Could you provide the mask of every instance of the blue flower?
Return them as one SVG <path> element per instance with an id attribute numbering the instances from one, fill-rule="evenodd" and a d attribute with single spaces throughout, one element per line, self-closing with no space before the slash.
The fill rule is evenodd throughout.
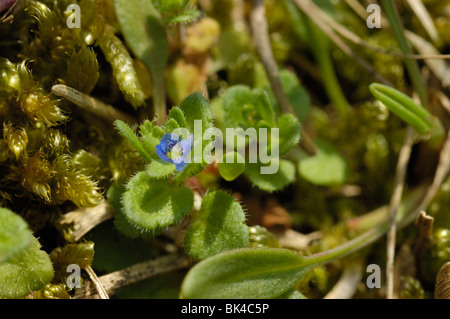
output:
<path id="1" fill-rule="evenodd" d="M 193 140 L 193 136 L 191 132 L 189 139 L 183 140 L 178 135 L 171 133 L 167 133 L 161 138 L 160 142 L 155 149 L 158 156 L 164 161 L 169 162 L 175 164 L 177 171 L 183 170 L 187 163 L 187 156 L 190 152 L 192 148 Z"/>

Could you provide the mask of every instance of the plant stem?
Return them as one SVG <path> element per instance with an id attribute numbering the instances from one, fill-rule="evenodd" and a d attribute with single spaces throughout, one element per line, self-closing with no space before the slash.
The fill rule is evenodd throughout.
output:
<path id="1" fill-rule="evenodd" d="M 400 18 L 394 4 L 394 0 L 382 0 L 382 3 L 391 26 L 398 43 L 403 53 L 408 55 L 413 53 L 410 45 L 406 38 L 404 33 L 404 29 L 401 23 Z M 427 95 L 425 87 L 421 77 L 420 70 L 417 61 L 408 58 L 403 61 L 410 77 L 413 85 L 419 96 L 421 103 L 425 108 L 427 104 Z"/>
<path id="2" fill-rule="evenodd" d="M 307 19 L 306 24 L 309 41 L 309 44 L 313 52 L 315 58 L 318 64 L 322 80 L 328 95 L 340 117 L 345 117 L 351 107 L 347 101 L 340 85 L 334 68 L 328 41 L 324 34 L 316 27 L 310 19 Z"/>
<path id="3" fill-rule="evenodd" d="M 389 228 L 387 236 L 387 260 L 386 264 L 387 294 L 387 299 L 392 299 L 394 291 L 394 271 L 395 249 L 397 225 L 397 212 L 400 206 L 401 199 L 402 197 L 408 162 L 410 158 L 413 142 L 414 130 L 410 125 L 407 130 L 405 140 L 400 152 L 395 175 L 395 184 L 389 207 Z"/>
<path id="4" fill-rule="evenodd" d="M 309 267 L 315 267 L 332 261 L 338 258 L 341 258 L 350 254 L 362 248 L 367 246 L 380 238 L 385 235 L 388 228 L 388 223 L 384 223 L 366 232 L 343 244 L 332 249 L 309 256 L 305 258 Z"/>
<path id="5" fill-rule="evenodd" d="M 344 117 L 347 113 L 350 106 L 345 97 L 339 84 L 334 68 L 329 48 L 329 41 L 323 32 L 318 29 L 309 18 L 303 16 L 299 10 L 291 0 L 284 0 L 295 32 L 300 37 L 307 41 L 319 66 L 320 74 L 326 91 L 339 116 Z M 301 24 L 305 26 L 305 30 L 300 28 Z"/>
<path id="6" fill-rule="evenodd" d="M 273 92 L 277 101 L 278 105 L 282 112 L 289 112 L 295 116 L 296 115 L 289 100 L 284 91 L 279 75 L 278 66 L 276 62 L 271 48 L 267 22 L 265 16 L 265 8 L 262 0 L 253 0 L 252 4 L 251 19 L 251 26 L 256 45 L 257 51 L 268 77 Z M 301 134 L 303 138 L 301 146 L 303 147 L 305 151 L 311 155 L 317 154 L 318 150 L 312 140 L 303 128 Z"/>

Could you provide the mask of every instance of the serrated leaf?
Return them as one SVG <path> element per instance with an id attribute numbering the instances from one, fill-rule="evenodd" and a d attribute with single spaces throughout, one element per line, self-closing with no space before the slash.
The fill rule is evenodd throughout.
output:
<path id="1" fill-rule="evenodd" d="M 248 246 L 249 236 L 249 232 L 248 228 L 245 224 L 245 215 L 240 204 L 236 202 L 232 196 L 222 191 L 216 191 L 210 193 L 203 198 L 201 209 L 187 232 L 184 240 L 186 249 L 191 256 L 202 259 L 226 250 L 244 247 Z"/>
<path id="2" fill-rule="evenodd" d="M 164 125 L 164 132 L 167 133 L 171 133 L 175 130 L 179 128 L 180 128 L 176 120 L 169 118 L 165 124 Z"/>
<path id="3" fill-rule="evenodd" d="M 47 253 L 41 250 L 40 251 L 41 246 L 37 239 L 33 237 L 31 245 L 23 251 L 4 262 L 0 264 L 0 296 L 8 298 L 21 298 L 33 291 L 39 290 L 52 280 L 54 273 L 52 263 Z"/>
<path id="4" fill-rule="evenodd" d="M 232 181 L 240 175 L 245 172 L 245 159 L 239 153 L 235 152 L 229 152 L 223 156 L 222 162 L 218 164 L 218 169 L 221 176 L 227 181 Z"/>
<path id="5" fill-rule="evenodd" d="M 263 120 L 273 126 L 274 124 L 274 111 L 267 95 L 264 91 L 255 89 L 253 90 L 246 86 L 241 85 L 237 85 L 227 89 L 223 104 L 223 108 L 226 115 L 225 122 L 228 127 L 237 127 L 241 123 L 242 123 L 249 127 L 257 127 L 257 120 Z"/>
<path id="6" fill-rule="evenodd" d="M 298 162 L 299 175 L 313 184 L 325 186 L 344 183 L 348 174 L 348 165 L 346 161 L 338 152 L 333 145 L 326 141 L 319 139 L 315 141 L 319 152 L 314 156 L 308 157 Z"/>
<path id="7" fill-rule="evenodd" d="M 184 10 L 180 13 L 172 17 L 164 19 L 164 23 L 167 25 L 171 25 L 179 23 L 189 23 L 199 18 L 200 17 L 200 13 L 201 12 L 196 9 L 188 9 Z"/>
<path id="8" fill-rule="evenodd" d="M 298 120 L 291 114 L 287 114 L 280 116 L 277 122 L 277 126 L 279 129 L 279 155 L 281 156 L 285 154 L 295 146 L 300 141 L 301 133 L 301 126 Z"/>
<path id="9" fill-rule="evenodd" d="M 129 221 L 138 227 L 148 230 L 157 230 L 175 223 L 191 211 L 193 204 L 193 194 L 191 190 L 185 187 L 172 185 L 165 179 L 156 180 L 151 178 L 146 172 L 139 172 L 127 183 L 125 192 L 122 201 L 124 214 Z"/>
<path id="10" fill-rule="evenodd" d="M 181 289 L 181 297 L 187 299 L 203 298 L 208 299 L 248 299 L 259 298 L 264 299 L 275 298 L 291 290 L 309 266 L 304 258 L 290 250 L 284 249 L 256 248 L 242 248 L 221 253 L 203 260 L 190 269 L 183 282 Z"/>
<path id="11" fill-rule="evenodd" d="M 124 138 L 131 143 L 136 150 L 140 153 L 143 158 L 149 162 L 151 162 L 152 158 L 148 151 L 144 148 L 141 142 L 129 125 L 120 120 L 116 120 L 114 123 L 115 126 L 119 132 Z"/>
<path id="12" fill-rule="evenodd" d="M 109 202 L 113 205 L 116 210 L 116 215 L 114 220 L 114 224 L 117 230 L 122 234 L 128 237 L 133 238 L 143 237 L 144 238 L 152 237 L 157 234 L 160 230 L 148 230 L 141 228 L 136 225 L 132 224 L 127 218 L 123 211 L 122 198 L 123 194 L 125 191 L 125 184 L 113 183 L 109 188 L 107 192 L 107 198 Z"/>
<path id="13" fill-rule="evenodd" d="M 178 123 L 179 127 L 186 128 L 186 119 L 183 113 L 179 107 L 173 107 L 169 112 L 168 118 L 171 119 L 173 119 Z"/>
<path id="14" fill-rule="evenodd" d="M 249 178 L 252 183 L 263 190 L 270 192 L 276 191 L 282 189 L 291 183 L 295 180 L 295 166 L 289 161 L 282 159 L 272 159 L 267 165 L 259 163 L 246 163 L 245 175 Z M 274 172 L 270 174 L 262 174 L 262 168 L 273 165 L 272 169 Z"/>
<path id="15" fill-rule="evenodd" d="M 225 125 L 228 127 L 237 127 L 239 123 L 244 123 L 245 121 L 242 114 L 242 110 L 244 106 L 249 104 L 253 97 L 252 91 L 249 87 L 241 85 L 237 85 L 227 89 L 226 92 L 223 103 L 223 109 L 225 113 Z"/>
<path id="16" fill-rule="evenodd" d="M 33 237 L 31 232 L 28 227 L 27 223 L 18 215 L 14 213 L 8 209 L 0 207 L 0 263 L 7 260 L 16 254 L 28 247 L 32 243 Z"/>

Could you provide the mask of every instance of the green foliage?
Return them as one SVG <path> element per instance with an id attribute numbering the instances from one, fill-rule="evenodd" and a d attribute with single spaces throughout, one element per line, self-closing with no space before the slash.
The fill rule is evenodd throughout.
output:
<path id="1" fill-rule="evenodd" d="M 295 74 L 289 70 L 285 69 L 280 71 L 280 79 L 285 93 L 299 121 L 303 121 L 306 119 L 311 106 L 310 98 L 308 93 L 306 89 L 302 86 L 299 80 Z M 266 91 L 268 91 L 272 105 L 277 106 L 276 100 L 270 88 L 266 88 Z"/>
<path id="2" fill-rule="evenodd" d="M 19 216 L 15 214 L 8 209 L 4 208 L 0 208 L 0 263 L 7 261 L 7 260 L 23 250 L 27 247 L 32 243 L 33 237 L 30 231 L 26 222 Z"/>
<path id="3" fill-rule="evenodd" d="M 265 299 L 278 297 L 290 291 L 307 268 L 304 264 L 304 258 L 290 250 L 282 249 L 256 248 L 244 248 L 229 251 L 210 257 L 192 267 L 184 280 L 181 290 L 181 297 L 187 299 L 205 298 L 236 299 L 260 298 Z"/>
<path id="4" fill-rule="evenodd" d="M 139 172 L 127 183 L 125 192 L 124 192 L 122 201 L 124 214 L 128 221 L 135 225 L 137 229 L 151 230 L 156 232 L 178 221 L 184 216 L 190 212 L 193 206 L 193 194 L 188 188 L 169 184 L 167 179 L 156 180 L 152 179 L 144 172 Z"/>
<path id="5" fill-rule="evenodd" d="M 54 274 L 52 264 L 48 254 L 41 250 L 40 251 L 41 246 L 37 239 L 33 238 L 31 245 L 5 262 L 0 263 L 0 296 L 8 298 L 21 298 L 33 291 L 39 290 L 52 280 Z"/>
<path id="6" fill-rule="evenodd" d="M 149 162 L 151 162 L 152 158 L 148 152 L 143 146 L 141 141 L 139 141 L 139 140 L 133 131 L 125 122 L 118 120 L 117 119 L 114 123 L 117 129 L 123 137 L 125 137 L 133 146 L 140 154 L 143 158 Z"/>
<path id="7" fill-rule="evenodd" d="M 161 23 L 159 14 L 150 1 L 144 1 L 134 0 L 130 1 L 120 0 L 114 0 L 114 4 L 117 16 L 121 26 L 121 29 L 127 43 L 138 58 L 143 61 L 151 73 L 152 77 L 155 111 L 161 122 L 166 116 L 165 112 L 164 89 L 164 69 L 166 64 L 168 52 L 168 43 L 166 31 Z"/>
<path id="8" fill-rule="evenodd" d="M 245 171 L 245 159 L 239 153 L 235 152 L 231 152 L 224 155 L 222 162 L 220 162 L 218 167 L 220 175 L 227 181 L 232 181 L 240 175 Z"/>
<path id="9" fill-rule="evenodd" d="M 267 135 L 262 137 L 268 141 L 264 144 L 259 143 L 258 147 L 265 152 L 272 155 L 268 163 L 264 162 L 259 158 L 257 162 L 253 163 L 247 158 L 247 163 L 245 169 L 245 174 L 253 184 L 266 191 L 278 191 L 294 181 L 295 177 L 295 169 L 292 163 L 274 156 L 274 150 L 278 148 L 278 155 L 283 156 L 295 146 L 298 144 L 301 136 L 301 126 L 297 119 L 291 114 L 283 114 L 277 118 L 267 93 L 258 89 L 251 89 L 245 86 L 238 85 L 227 89 L 223 103 L 223 107 L 225 114 L 225 125 L 228 127 L 238 127 L 242 128 L 241 132 L 237 134 L 237 145 L 232 141 L 226 141 L 227 144 L 233 143 L 236 149 L 242 149 L 246 146 L 257 141 L 252 140 L 251 129 L 255 129 L 257 135 L 261 140 L 261 133 L 259 129 L 263 128 L 267 129 Z M 261 167 L 274 165 L 280 168 L 266 175 L 261 171 Z M 272 138 L 272 129 L 278 129 L 278 138 Z"/>
<path id="10" fill-rule="evenodd" d="M 305 158 L 299 161 L 298 165 L 299 167 L 299 174 L 306 180 L 314 184 L 326 186 L 340 184 L 344 183 L 348 175 L 348 165 L 345 159 L 339 153 L 332 144 L 324 140 L 316 140 L 315 142 L 319 150 L 317 155 Z"/>
<path id="11" fill-rule="evenodd" d="M 78 265 L 81 269 L 85 269 L 92 264 L 94 256 L 94 242 L 83 242 L 81 243 L 71 244 L 67 244 L 64 246 L 55 248 L 50 254 L 50 258 L 52 261 L 55 272 L 55 278 L 62 280 L 66 278 L 68 274 L 67 269 L 68 265 L 74 264 Z"/>
<path id="12" fill-rule="evenodd" d="M 202 259 L 227 250 L 244 247 L 248 245 L 249 232 L 248 228 L 245 224 L 245 215 L 239 203 L 235 202 L 232 196 L 221 191 L 216 191 L 208 194 L 202 201 L 201 209 L 193 220 L 192 224 L 185 236 L 185 246 L 187 251 L 191 256 Z"/>
<path id="13" fill-rule="evenodd" d="M 274 118 L 275 114 L 272 106 L 269 101 L 267 94 L 260 90 L 252 90 L 246 86 L 238 85 L 227 89 L 223 106 L 226 114 L 225 123 L 227 127 L 238 127 L 243 124 L 247 127 L 256 127 L 259 121 L 264 121 L 271 125 L 275 124 Z"/>
<path id="14" fill-rule="evenodd" d="M 416 103 L 406 95 L 395 89 L 379 83 L 372 83 L 369 88 L 373 95 L 396 115 L 415 128 L 419 133 L 424 134 L 430 131 L 432 124 L 430 123 L 431 115 L 426 109 Z"/>
<path id="15" fill-rule="evenodd" d="M 176 167 L 171 163 L 166 162 L 161 160 L 153 160 L 146 168 L 146 173 L 152 178 L 161 178 L 166 177 L 175 171 Z"/>
<path id="16" fill-rule="evenodd" d="M 295 165 L 291 162 L 287 160 L 281 159 L 272 159 L 267 165 L 258 163 L 250 163 L 246 164 L 245 174 L 253 184 L 265 191 L 270 192 L 278 191 L 282 189 L 291 183 L 295 181 Z M 261 169 L 271 165 L 278 166 L 278 170 L 273 174 L 261 174 Z"/>
<path id="17" fill-rule="evenodd" d="M 105 55 L 106 60 L 111 64 L 114 76 L 116 79 L 118 84 L 126 99 L 136 108 L 144 105 L 145 94 L 142 89 L 133 64 L 133 61 L 129 53 L 119 38 L 115 36 L 113 27 L 106 26 L 103 35 L 99 41 L 99 45 Z"/>

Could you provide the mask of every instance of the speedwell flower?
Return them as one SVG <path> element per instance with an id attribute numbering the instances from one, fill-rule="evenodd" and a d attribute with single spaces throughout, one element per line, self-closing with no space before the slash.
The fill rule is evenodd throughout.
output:
<path id="1" fill-rule="evenodd" d="M 155 149 L 158 156 L 164 161 L 169 162 L 175 164 L 177 171 L 183 170 L 187 163 L 187 156 L 190 152 L 192 148 L 193 142 L 193 136 L 191 132 L 189 139 L 182 140 L 180 136 L 172 133 L 167 133 L 161 138 L 160 142 Z"/>

